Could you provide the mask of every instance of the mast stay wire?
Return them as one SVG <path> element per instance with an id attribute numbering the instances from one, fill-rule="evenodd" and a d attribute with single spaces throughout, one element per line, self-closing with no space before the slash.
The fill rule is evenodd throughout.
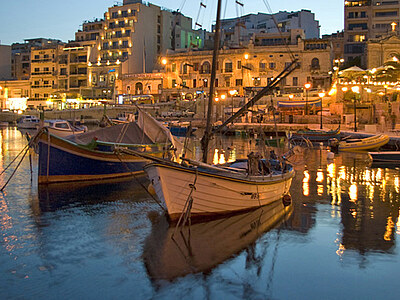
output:
<path id="1" fill-rule="evenodd" d="M 268 0 L 263 0 L 264 3 L 275 25 L 282 40 L 285 44 L 285 46 L 290 56 L 292 61 L 295 61 L 295 57 L 293 53 L 290 49 L 288 42 L 283 37 L 283 35 L 278 25 L 278 23 L 274 15 L 273 14 L 272 10 L 269 4 Z"/>

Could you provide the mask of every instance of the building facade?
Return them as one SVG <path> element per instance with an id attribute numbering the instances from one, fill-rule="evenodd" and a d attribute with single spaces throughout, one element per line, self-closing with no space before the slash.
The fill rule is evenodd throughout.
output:
<path id="1" fill-rule="evenodd" d="M 216 88 L 217 94 L 228 94 L 230 90 L 235 90 L 243 96 L 265 86 L 274 78 L 292 61 L 292 56 L 300 60 L 300 68 L 296 70 L 280 83 L 280 93 L 295 93 L 303 91 L 305 83 L 311 83 L 313 89 L 326 90 L 330 87 L 331 54 L 330 41 L 318 39 L 312 40 L 304 40 L 299 38 L 296 43 L 288 46 L 277 45 L 269 46 L 259 46 L 251 44 L 247 49 L 224 49 L 219 52 L 216 79 Z M 208 93 L 212 59 L 212 51 L 188 51 L 180 53 L 175 53 L 165 57 L 166 62 L 164 71 L 165 75 L 163 83 L 163 98 L 167 100 L 179 97 L 183 94 L 190 94 L 190 99 L 203 92 Z"/>
<path id="2" fill-rule="evenodd" d="M 257 13 L 259 14 L 249 14 L 241 17 L 221 20 L 222 41 L 224 41 L 224 45 L 229 46 L 247 45 L 252 38 L 253 35 L 263 33 L 269 34 L 282 32 L 285 33 L 295 29 L 302 29 L 307 39 L 319 38 L 320 34 L 319 21 L 315 20 L 315 14 L 308 10 L 302 10 L 295 12 L 289 12 L 283 11 L 273 14 Z"/>
<path id="3" fill-rule="evenodd" d="M 344 7 L 344 37 L 345 41 L 344 58 L 346 62 L 353 62 L 364 68 L 367 66 L 366 47 L 366 42 L 371 39 L 378 39 L 389 35 L 393 32 L 399 32 L 400 16 L 400 1 L 370 0 L 346 0 Z"/>
<path id="4" fill-rule="evenodd" d="M 5 45 L 0 45 L 0 80 L 4 80 L 11 79 L 11 46 Z"/>

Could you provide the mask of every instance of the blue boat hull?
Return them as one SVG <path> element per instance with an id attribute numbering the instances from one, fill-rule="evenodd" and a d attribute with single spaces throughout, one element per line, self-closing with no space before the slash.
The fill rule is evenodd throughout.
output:
<path id="1" fill-rule="evenodd" d="M 95 180 L 128 176 L 136 174 L 143 173 L 143 166 L 149 162 L 142 158 L 130 155 L 118 155 L 112 152 L 105 152 L 89 149 L 82 146 L 51 135 L 49 137 L 46 133 L 38 142 L 39 161 L 38 164 L 38 183 L 44 183 Z"/>

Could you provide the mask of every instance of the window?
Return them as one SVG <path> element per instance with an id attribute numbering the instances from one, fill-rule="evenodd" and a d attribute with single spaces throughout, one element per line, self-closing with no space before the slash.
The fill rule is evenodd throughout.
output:
<path id="1" fill-rule="evenodd" d="M 266 70 L 266 63 L 263 59 L 261 62 L 260 60 L 259 67 L 259 71 L 262 72 Z"/>
<path id="2" fill-rule="evenodd" d="M 355 23 L 353 24 L 349 24 L 348 29 L 349 30 L 359 29 L 363 30 L 367 30 L 368 28 L 367 23 Z"/>
<path id="3" fill-rule="evenodd" d="M 207 79 L 203 79 L 203 87 L 207 88 L 208 86 L 208 80 Z"/>
<path id="4" fill-rule="evenodd" d="M 291 85 L 295 86 L 298 86 L 298 77 L 293 77 L 292 80 L 293 84 Z"/>
<path id="5" fill-rule="evenodd" d="M 199 63 L 194 63 L 193 66 L 194 71 L 198 71 L 199 67 Z"/>
<path id="6" fill-rule="evenodd" d="M 215 80 L 215 87 L 218 87 L 218 84 L 219 82 L 217 77 Z"/>
<path id="7" fill-rule="evenodd" d="M 176 79 L 172 79 L 172 88 L 175 88 L 177 86 L 176 81 Z"/>
<path id="8" fill-rule="evenodd" d="M 225 72 L 231 72 L 233 71 L 232 62 L 230 61 L 226 62 L 225 63 Z"/>
<path id="9" fill-rule="evenodd" d="M 197 86 L 197 80 L 195 79 L 193 79 L 193 88 L 196 88 Z"/>
<path id="10" fill-rule="evenodd" d="M 236 81 L 236 86 L 242 86 L 243 84 L 243 80 L 241 79 L 236 79 L 235 83 Z"/>
<path id="11" fill-rule="evenodd" d="M 173 63 L 171 66 L 171 70 L 172 72 L 176 72 L 176 63 Z"/>
<path id="12" fill-rule="evenodd" d="M 203 63 L 201 67 L 201 73 L 204 74 L 209 74 L 210 72 L 210 63 L 206 61 L 206 62 Z"/>
<path id="13" fill-rule="evenodd" d="M 270 62 L 272 63 L 269 63 L 269 68 L 271 69 L 275 69 L 276 65 L 274 62 Z"/>
<path id="14" fill-rule="evenodd" d="M 230 78 L 226 78 L 225 81 L 225 85 L 226 87 L 230 87 Z"/>
<path id="15" fill-rule="evenodd" d="M 382 17 L 397 16 L 398 14 L 398 12 L 396 11 L 387 11 L 385 12 L 377 12 L 375 13 L 375 17 Z"/>
<path id="16" fill-rule="evenodd" d="M 241 69 L 242 67 L 241 61 L 239 59 L 237 62 L 237 69 Z"/>
<path id="17" fill-rule="evenodd" d="M 320 68 L 319 59 L 317 58 L 313 58 L 311 62 L 311 68 L 314 69 L 318 69 Z"/>
<path id="18" fill-rule="evenodd" d="M 260 86 L 261 84 L 261 80 L 258 76 L 257 78 L 253 78 L 253 82 L 254 86 Z"/>

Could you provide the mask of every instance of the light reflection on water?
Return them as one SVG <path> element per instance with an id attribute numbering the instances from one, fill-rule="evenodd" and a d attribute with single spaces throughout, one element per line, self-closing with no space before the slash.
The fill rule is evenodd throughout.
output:
<path id="1" fill-rule="evenodd" d="M 149 185 L 145 176 L 135 180 L 111 181 L 96 185 L 71 183 L 37 187 L 36 175 L 31 183 L 29 161 L 25 159 L 16 175 L 0 196 L 0 298 L 7 298 L 98 298 L 189 298 L 298 299 L 375 298 L 396 299 L 399 291 L 397 280 L 400 275 L 398 250 L 396 241 L 400 233 L 399 206 L 400 173 L 398 169 L 370 168 L 365 154 L 342 153 L 328 162 L 326 150 L 304 150 L 304 156 L 292 157 L 296 173 L 291 189 L 293 201 L 292 211 L 279 227 L 271 227 L 268 216 L 259 212 L 192 226 L 192 239 L 173 244 L 169 237 L 175 228 L 168 225 L 159 207 L 141 187 Z M 217 150 L 210 154 L 217 162 L 234 160 L 258 148 L 255 144 L 250 144 L 245 140 L 228 138 L 215 141 Z M 19 153 L 26 143 L 25 139 L 17 129 L 9 128 L 0 131 L 1 147 L 0 161 L 3 168 Z M 197 158 L 201 155 L 197 142 L 191 145 L 191 155 Z M 12 172 L 12 168 L 0 177 L 2 187 Z M 33 170 L 35 175 L 37 158 L 33 155 Z"/>

